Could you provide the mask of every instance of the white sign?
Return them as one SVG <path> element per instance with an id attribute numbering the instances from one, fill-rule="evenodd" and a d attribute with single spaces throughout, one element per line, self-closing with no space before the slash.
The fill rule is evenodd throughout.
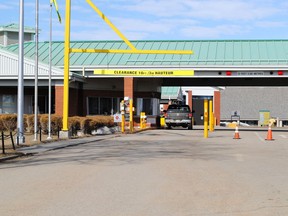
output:
<path id="1" fill-rule="evenodd" d="M 237 75 L 240 76 L 264 76 L 265 75 L 264 72 L 238 72 Z"/>
<path id="2" fill-rule="evenodd" d="M 122 122 L 122 115 L 120 114 L 114 114 L 114 122 L 118 123 L 116 122 Z"/>

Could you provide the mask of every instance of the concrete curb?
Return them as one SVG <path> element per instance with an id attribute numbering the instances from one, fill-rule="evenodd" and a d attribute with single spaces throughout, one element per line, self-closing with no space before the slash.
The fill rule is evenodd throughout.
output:
<path id="1" fill-rule="evenodd" d="M 15 159 L 24 155 L 17 155 L 19 154 L 16 155 L 8 156 L 0 158 L 0 162 L 3 162 L 9 160 Z"/>

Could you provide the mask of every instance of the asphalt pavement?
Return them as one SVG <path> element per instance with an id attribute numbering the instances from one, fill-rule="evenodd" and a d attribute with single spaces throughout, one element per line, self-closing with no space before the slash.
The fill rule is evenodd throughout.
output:
<path id="1" fill-rule="evenodd" d="M 34 149 L 37 153 L 30 157 L 25 157 L 0 164 L 0 192 L 0 215 L 15 216 L 81 215 L 138 216 L 242 216 L 269 216 L 288 215 L 288 174 L 287 170 L 288 158 L 288 134 L 286 130 L 274 130 L 273 135 L 274 141 L 266 141 L 267 130 L 248 131 L 239 129 L 240 139 L 233 139 L 234 131 L 226 129 L 209 133 L 209 138 L 204 138 L 201 128 L 190 130 L 179 128 L 169 130 L 151 130 L 133 134 L 121 134 L 97 136 L 82 140 L 67 140 L 62 142 L 70 144 L 65 147 L 59 143 L 52 148 L 45 147 L 40 153 L 40 147 Z"/>

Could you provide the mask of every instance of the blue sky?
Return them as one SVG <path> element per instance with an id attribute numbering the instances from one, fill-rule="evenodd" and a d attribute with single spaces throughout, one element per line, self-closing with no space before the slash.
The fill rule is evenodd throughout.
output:
<path id="1" fill-rule="evenodd" d="M 165 40 L 222 39 L 288 39 L 288 2 L 279 0 L 190 0 L 92 0 L 102 11 L 118 28 L 128 39 L 147 40 Z M 71 28 L 71 40 L 118 40 L 119 38 L 90 7 L 85 0 L 71 0 L 72 9 Z M 0 12 L 1 16 L 0 25 L 5 25 L 11 23 L 19 23 L 19 0 L 0 0 Z M 41 41 L 45 41 L 49 39 L 49 4 L 50 0 L 39 0 L 40 8 L 39 15 L 41 32 L 39 36 Z M 57 0 L 63 21 L 60 25 L 53 7 L 53 40 L 64 40 L 65 0 Z M 24 0 L 25 8 L 25 26 L 35 27 L 35 0 Z"/>

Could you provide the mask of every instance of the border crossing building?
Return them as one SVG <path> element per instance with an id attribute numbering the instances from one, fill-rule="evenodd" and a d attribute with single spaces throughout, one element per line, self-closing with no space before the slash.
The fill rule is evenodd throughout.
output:
<path id="1" fill-rule="evenodd" d="M 259 110 L 269 109 L 272 116 L 279 117 L 284 121 L 288 119 L 287 109 L 288 105 L 287 95 L 288 71 L 288 40 L 206 40 L 158 41 L 131 41 L 137 49 L 186 50 L 193 50 L 194 55 L 134 54 L 78 53 L 70 53 L 69 90 L 69 116 L 77 115 L 81 116 L 106 114 L 110 115 L 120 112 L 119 102 L 126 96 L 133 99 L 137 116 L 143 111 L 149 116 L 156 116 L 160 114 L 161 87 L 182 87 L 185 102 L 191 106 L 200 119 L 203 112 L 197 102 L 205 99 L 212 99 L 214 103 L 213 109 L 218 123 L 222 120 L 228 120 L 234 110 L 239 110 L 242 120 L 259 120 Z M 5 26 L 0 26 L 0 113 L 16 113 L 17 109 L 18 53 L 18 25 L 12 24 Z M 34 76 L 35 43 L 33 39 L 36 30 L 29 28 L 25 28 L 24 59 L 24 113 L 31 114 L 34 110 Z M 63 95 L 64 41 L 52 41 L 52 113 L 63 114 Z M 49 42 L 39 42 L 39 67 L 38 71 L 39 113 L 48 113 L 49 46 Z M 85 49 L 129 49 L 123 41 L 71 41 L 70 48 Z M 191 74 L 176 74 L 180 71 L 190 71 Z M 200 89 L 206 86 L 210 89 L 205 91 Z M 161 71 L 160 75 L 155 76 L 155 71 Z M 137 74 L 128 74 L 135 70 Z M 103 71 L 103 73 L 96 73 L 95 71 Z M 152 70 L 153 74 L 146 73 Z M 123 71 L 130 71 L 124 74 Z"/>

